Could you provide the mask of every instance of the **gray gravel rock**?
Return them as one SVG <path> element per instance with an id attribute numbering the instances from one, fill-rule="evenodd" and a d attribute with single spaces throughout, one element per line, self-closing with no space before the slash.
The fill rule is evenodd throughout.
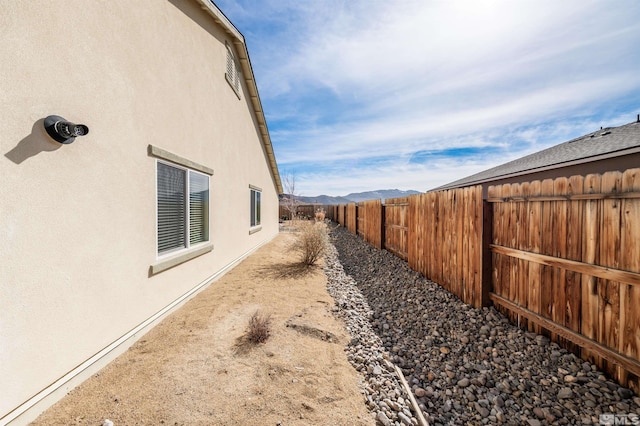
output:
<path id="1" fill-rule="evenodd" d="M 335 313 L 343 319 L 353 339 L 346 350 L 349 360 L 364 377 L 362 386 L 368 406 L 382 425 L 385 417 L 393 425 L 407 424 L 404 415 L 413 413 L 404 390 L 388 361 L 401 369 L 430 425 L 469 424 L 598 424 L 600 414 L 617 413 L 640 414 L 640 398 L 610 380 L 594 366 L 553 343 L 547 337 L 524 331 L 513 325 L 494 308 L 475 309 L 408 267 L 407 263 L 384 250 L 377 250 L 342 227 L 331 229 L 332 246 L 327 261 L 328 290 L 336 302 Z M 407 416 L 413 425 L 418 424 L 416 418 Z"/>
<path id="2" fill-rule="evenodd" d="M 408 402 L 409 397 L 391 363 L 380 338 L 375 332 L 371 324 L 372 312 L 353 279 L 345 274 L 334 247 L 329 246 L 326 255 L 324 272 L 327 277 L 327 288 L 329 293 L 335 301 L 334 314 L 343 319 L 347 329 L 351 336 L 351 341 L 347 348 L 347 357 L 356 370 L 364 377 L 361 386 L 367 406 L 373 412 L 378 423 L 386 426 L 407 425 L 417 425 L 419 421 L 414 417 Z"/>

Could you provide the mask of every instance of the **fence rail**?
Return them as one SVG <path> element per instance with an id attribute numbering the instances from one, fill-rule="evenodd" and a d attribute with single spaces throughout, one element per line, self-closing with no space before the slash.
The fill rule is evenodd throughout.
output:
<path id="1" fill-rule="evenodd" d="M 610 172 L 603 175 L 591 175 L 489 187 L 488 198 L 493 207 L 493 239 L 491 247 L 493 271 L 491 300 L 513 320 L 524 319 L 523 325 L 531 330 L 544 333 L 564 346 L 578 351 L 583 358 L 593 362 L 623 384 L 632 379 L 637 389 L 640 372 L 640 219 L 640 168 L 623 172 Z"/>
<path id="2" fill-rule="evenodd" d="M 481 186 L 433 192 L 401 198 L 327 207 L 328 216 L 375 246 L 385 249 L 408 262 L 411 267 L 475 307 L 494 305 L 521 327 L 543 334 L 598 366 L 622 384 L 640 392 L 640 168 L 624 171 L 488 187 L 486 201 L 482 201 Z"/>

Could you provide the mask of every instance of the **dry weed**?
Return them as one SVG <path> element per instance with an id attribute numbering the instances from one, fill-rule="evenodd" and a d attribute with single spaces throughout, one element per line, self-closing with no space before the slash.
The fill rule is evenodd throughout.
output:
<path id="1" fill-rule="evenodd" d="M 328 241 L 328 234 L 326 225 L 322 222 L 307 222 L 300 225 L 298 237 L 293 247 L 300 252 L 301 258 L 301 263 L 308 266 L 314 265 L 325 252 Z"/>
<path id="2" fill-rule="evenodd" d="M 265 342 L 268 338 L 270 334 L 271 319 L 271 315 L 262 313 L 260 311 L 256 311 L 252 316 L 249 321 L 247 336 L 248 341 L 255 343 L 261 343 Z"/>

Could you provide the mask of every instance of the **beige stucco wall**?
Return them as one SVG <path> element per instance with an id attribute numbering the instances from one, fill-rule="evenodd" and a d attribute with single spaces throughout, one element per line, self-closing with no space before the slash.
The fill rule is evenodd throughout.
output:
<path id="1" fill-rule="evenodd" d="M 224 78 L 226 59 L 225 42 L 232 39 L 195 1 L 127 0 L 57 0 L 44 2 L 3 2 L 0 6 L 0 153 L 0 409 L 0 425 L 16 415 L 10 413 L 69 372 L 261 244 L 273 238 L 278 231 L 277 192 L 245 90 L 239 100 Z M 150 276 L 149 267 L 156 262 L 155 159 L 146 152 L 150 144 L 214 169 L 210 189 L 212 251 L 166 271 Z M 52 113 L 87 125 L 91 132 L 68 146 L 52 142 L 43 130 L 42 119 Z M 262 188 L 262 231 L 249 234 L 249 184 Z M 66 391 L 71 384 L 63 384 L 59 391 L 14 423 L 24 422 Z"/>

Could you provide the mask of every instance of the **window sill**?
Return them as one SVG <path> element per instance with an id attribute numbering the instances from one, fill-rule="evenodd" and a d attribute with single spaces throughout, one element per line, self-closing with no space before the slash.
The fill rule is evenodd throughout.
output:
<path id="1" fill-rule="evenodd" d="M 161 260 L 150 266 L 150 275 L 154 275 L 158 273 L 166 270 L 207 253 L 212 251 L 214 247 L 212 243 L 207 243 L 203 245 L 183 251 L 177 254 Z"/>
<path id="2" fill-rule="evenodd" d="M 257 226 L 250 228 L 249 233 L 250 236 L 252 234 L 258 232 L 262 229 L 262 226 L 260 225 L 258 226 Z"/>

